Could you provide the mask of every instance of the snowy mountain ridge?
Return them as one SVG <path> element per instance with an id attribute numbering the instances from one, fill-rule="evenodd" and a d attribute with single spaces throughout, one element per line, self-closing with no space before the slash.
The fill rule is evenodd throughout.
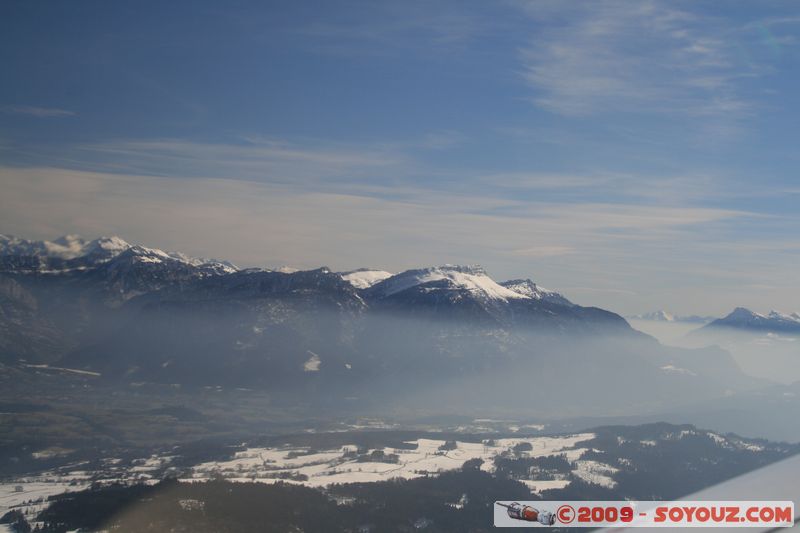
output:
<path id="1" fill-rule="evenodd" d="M 530 279 L 517 279 L 501 282 L 500 285 L 517 293 L 528 297 L 534 300 L 539 300 L 562 305 L 570 306 L 575 305 L 559 293 L 545 288 L 538 285 Z"/>
<path id="2" fill-rule="evenodd" d="M 102 237 L 94 240 L 88 241 L 76 235 L 66 235 L 58 238 L 53 241 L 42 240 L 40 241 L 24 239 L 9 235 L 0 234 L 0 255 L 10 255 L 31 256 L 53 258 L 68 260 L 95 254 L 112 257 L 131 247 L 129 243 L 118 237 Z"/>
<path id="3" fill-rule="evenodd" d="M 383 297 L 391 296 L 415 287 L 420 287 L 428 291 L 460 289 L 488 299 L 505 302 L 514 299 L 531 299 L 531 296 L 515 291 L 500 284 L 491 279 L 480 265 L 444 265 L 430 268 L 409 270 L 383 280 L 373 285 L 372 290 Z"/>
<path id="4" fill-rule="evenodd" d="M 35 272 L 52 274 L 62 272 L 81 271 L 105 265 L 109 268 L 117 269 L 116 263 L 135 264 L 168 265 L 174 262 L 203 270 L 208 274 L 228 274 L 242 270 L 227 261 L 192 257 L 180 252 L 171 252 L 130 243 L 117 236 L 105 237 L 89 240 L 73 234 L 63 236 L 53 240 L 30 240 L 0 233 L 0 270 L 11 272 Z M 338 273 L 356 289 L 364 290 L 379 286 L 378 291 L 385 297 L 413 288 L 423 286 L 426 291 L 441 289 L 465 290 L 478 297 L 491 301 L 506 302 L 510 300 L 535 300 L 569 306 L 574 305 L 559 293 L 543 288 L 529 279 L 520 279 L 498 282 L 489 277 L 484 268 L 478 265 L 445 265 L 409 270 L 396 274 L 380 269 L 364 268 Z M 297 268 L 282 267 L 273 271 L 284 273 L 295 273 Z M 265 272 L 272 269 L 257 269 Z"/>
<path id="5" fill-rule="evenodd" d="M 366 289 L 384 280 L 393 276 L 394 274 L 382 270 L 367 268 L 361 268 L 356 270 L 340 273 L 343 279 L 358 289 Z"/>
<path id="6" fill-rule="evenodd" d="M 131 244 L 117 236 L 103 237 L 92 240 L 87 240 L 77 235 L 66 235 L 52 241 L 42 240 L 31 240 L 0 234 L 0 257 L 25 259 L 10 263 L 22 270 L 48 272 L 82 269 L 99 266 L 126 255 L 133 261 L 143 263 L 160 263 L 173 261 L 199 268 L 209 268 L 218 273 L 231 273 L 239 270 L 236 266 L 226 261 L 192 257 L 179 252 L 167 252 L 154 248 Z"/>
<path id="7" fill-rule="evenodd" d="M 0 234 L 0 273 L 12 274 L 63 275 L 100 276 L 116 294 L 124 300 L 147 291 L 162 287 L 171 280 L 238 273 L 269 272 L 291 274 L 301 272 L 295 268 L 283 267 L 278 269 L 258 268 L 241 269 L 226 261 L 197 258 L 178 252 L 171 252 L 130 243 L 116 236 L 88 240 L 76 235 L 66 235 L 54 240 L 32 240 Z M 542 287 L 527 278 L 498 282 L 491 278 L 481 265 L 445 265 L 407 270 L 396 274 L 381 269 L 365 268 L 335 273 L 357 291 L 368 291 L 373 299 L 396 298 L 426 298 L 431 302 L 440 298 L 453 301 L 474 301 L 487 309 L 502 307 L 511 302 L 537 302 L 568 307 L 578 307 L 560 294 Z"/>
<path id="8" fill-rule="evenodd" d="M 773 310 L 766 314 L 759 313 L 743 307 L 738 307 L 724 317 L 716 320 L 707 325 L 706 328 L 730 328 L 756 330 L 785 331 L 800 332 L 800 313 L 794 312 L 789 314 Z"/>
<path id="9" fill-rule="evenodd" d="M 0 233 L 0 259 L 2 270 L 10 272 L 27 272 L 54 273 L 88 269 L 107 264 L 113 268 L 112 261 L 146 264 L 167 264 L 175 262 L 206 270 L 211 274 L 230 274 L 241 270 L 230 262 L 189 256 L 180 252 L 167 252 L 163 250 L 130 243 L 117 236 L 105 237 L 89 240 L 73 234 L 60 237 L 52 241 L 44 240 L 30 240 Z M 409 270 L 396 274 L 380 269 L 364 268 L 338 273 L 341 277 L 355 288 L 361 290 L 369 289 L 380 285 L 378 289 L 383 296 L 389 296 L 413 287 L 424 286 L 426 290 L 446 289 L 466 290 L 478 297 L 501 302 L 512 300 L 530 299 L 568 306 L 573 304 L 559 293 L 543 288 L 529 279 L 516 279 L 498 283 L 488 276 L 484 268 L 478 265 L 445 265 Z M 285 273 L 298 272 L 295 268 L 283 267 L 274 271 Z"/>

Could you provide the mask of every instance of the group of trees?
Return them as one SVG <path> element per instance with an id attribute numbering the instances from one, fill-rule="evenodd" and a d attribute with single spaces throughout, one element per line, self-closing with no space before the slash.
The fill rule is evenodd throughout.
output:
<path id="1" fill-rule="evenodd" d="M 80 528 L 88 530 L 111 529 L 116 532 L 181 531 L 221 533 L 251 531 L 280 532 L 301 530 L 305 532 L 357 531 L 371 528 L 375 531 L 413 531 L 415 524 L 426 524 L 428 531 L 458 532 L 465 531 L 489 531 L 492 526 L 492 505 L 495 500 L 509 498 L 530 499 L 530 493 L 524 486 L 512 480 L 500 479 L 480 470 L 480 460 L 467 462 L 463 469 L 413 480 L 396 480 L 378 483 L 337 485 L 323 491 L 290 484 L 231 483 L 223 481 L 211 481 L 204 483 L 182 483 L 172 480 L 152 486 L 112 486 L 54 497 L 51 506 L 38 517 L 45 524 L 42 533 L 60 533 Z M 203 505 L 181 505 L 187 500 L 203 502 Z M 466 502 L 459 510 L 447 504 Z M 350 502 L 339 506 L 337 500 Z"/>
<path id="2" fill-rule="evenodd" d="M 22 512 L 16 509 L 12 509 L 0 517 L 0 524 L 8 525 L 14 533 L 31 533 L 31 527 Z"/>

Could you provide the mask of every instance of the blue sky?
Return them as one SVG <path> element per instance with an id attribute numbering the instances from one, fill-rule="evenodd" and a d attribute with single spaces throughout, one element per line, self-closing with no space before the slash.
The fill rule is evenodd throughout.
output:
<path id="1" fill-rule="evenodd" d="M 800 311 L 800 225 L 797 132 L 800 86 L 800 7 L 791 2 L 605 2 L 518 1 L 478 2 L 193 2 L 4 2 L 0 8 L 0 57 L 5 73 L 0 93 L 0 232 L 47 239 L 64 233 L 117 234 L 129 240 L 205 256 L 225 257 L 244 265 L 350 268 L 369 265 L 396 271 L 425 264 L 482 263 L 495 278 L 530 277 L 581 302 L 631 313 L 663 307 L 679 313 L 723 313 L 738 305 Z"/>

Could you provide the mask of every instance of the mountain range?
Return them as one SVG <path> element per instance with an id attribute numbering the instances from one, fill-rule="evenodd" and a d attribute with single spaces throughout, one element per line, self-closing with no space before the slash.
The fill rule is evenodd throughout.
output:
<path id="1" fill-rule="evenodd" d="M 661 310 L 635 315 L 627 317 L 633 320 L 641 320 L 661 322 L 674 322 L 698 324 L 705 324 L 713 321 L 716 317 L 693 315 L 675 315 L 662 310 Z"/>
<path id="2" fill-rule="evenodd" d="M 703 328 L 707 330 L 724 328 L 760 332 L 787 333 L 796 333 L 800 332 L 800 313 L 795 312 L 790 314 L 783 313 L 776 311 L 771 311 L 767 314 L 761 314 L 742 307 L 738 307 L 728 315 L 722 318 L 713 321 Z"/>
<path id="3" fill-rule="evenodd" d="M 759 332 L 800 332 L 800 313 L 784 313 L 773 310 L 766 314 L 755 312 L 743 307 L 738 307 L 724 317 L 718 318 L 709 316 L 689 315 L 684 316 L 672 314 L 662 310 L 629 316 L 630 320 L 636 320 L 660 322 L 675 322 L 700 324 L 705 325 L 699 330 L 726 329 Z"/>
<path id="4" fill-rule="evenodd" d="M 0 236 L 0 362 L 8 372 L 25 365 L 50 365 L 96 373 L 109 382 L 153 382 L 193 386 L 262 387 L 286 398 L 415 406 L 432 404 L 456 410 L 478 405 L 529 409 L 531 404 L 572 414 L 584 414 L 589 410 L 637 410 L 719 396 L 731 390 L 753 388 L 759 384 L 741 373 L 727 352 L 714 348 L 691 350 L 666 347 L 634 329 L 619 315 L 602 309 L 577 305 L 528 279 L 495 282 L 482 267 L 448 265 L 410 270 L 396 274 L 370 269 L 339 273 L 324 267 L 309 271 L 241 269 L 225 261 L 200 259 L 128 243 L 117 237 L 88 241 L 74 235 L 47 242 Z"/>

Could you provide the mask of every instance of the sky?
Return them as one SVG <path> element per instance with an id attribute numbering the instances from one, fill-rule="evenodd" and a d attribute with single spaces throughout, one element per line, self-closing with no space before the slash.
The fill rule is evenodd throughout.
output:
<path id="1" fill-rule="evenodd" d="M 760 310 L 800 311 L 800 194 L 798 134 L 800 119 L 800 6 L 796 2 L 435 0 L 425 1 L 143 1 L 139 2 L 7 0 L 0 5 L 0 233 L 41 240 L 73 232 L 88 237 L 116 234 L 131 242 L 208 257 L 226 258 L 242 266 L 351 269 L 368 266 L 394 271 L 444 263 L 482 264 L 496 280 L 528 277 L 581 303 L 630 314 L 662 309 L 681 314 L 725 314 L 738 305 Z"/>

